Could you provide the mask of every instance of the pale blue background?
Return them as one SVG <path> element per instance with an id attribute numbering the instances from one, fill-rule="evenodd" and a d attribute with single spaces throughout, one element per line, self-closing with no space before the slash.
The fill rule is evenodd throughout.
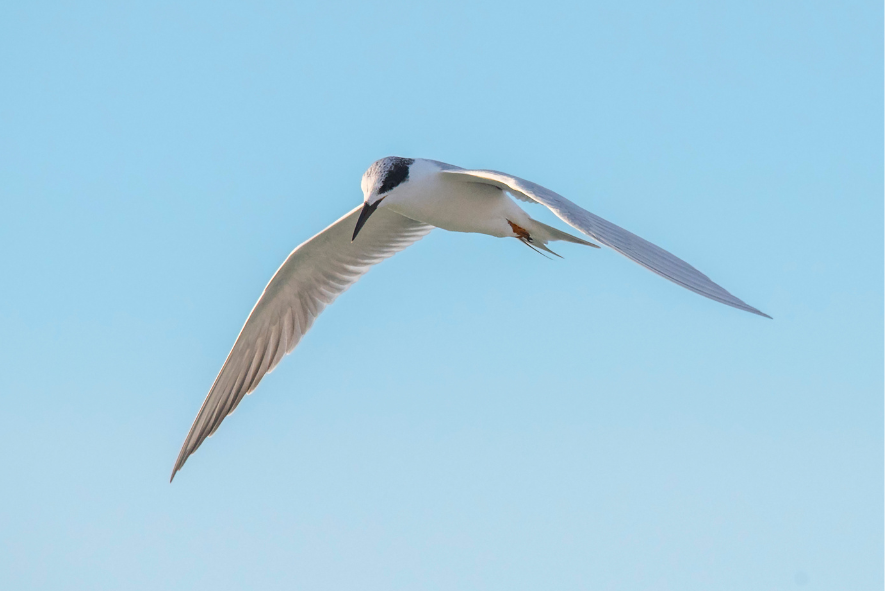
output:
<path id="1" fill-rule="evenodd" d="M 567 589 L 660 590 L 883 589 L 883 12 L 879 2 L 618 2 L 275 3 L 4 3 L 0 11 L 0 357 L 2 400 L 0 415 L 0 589 Z M 685 258 L 776 320 L 769 321 L 708 301 L 659 278 L 612 252 L 561 245 L 565 260 L 547 261 L 514 241 L 439 232 L 374 270 L 320 318 L 313 331 L 168 484 L 172 463 L 201 401 L 264 284 L 292 248 L 360 202 L 359 176 L 374 159 L 391 154 L 434 158 L 463 166 L 497 168 L 539 182 Z"/>

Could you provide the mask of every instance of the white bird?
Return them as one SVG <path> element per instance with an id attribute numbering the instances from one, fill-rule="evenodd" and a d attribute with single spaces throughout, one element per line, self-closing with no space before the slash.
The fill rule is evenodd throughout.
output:
<path id="1" fill-rule="evenodd" d="M 277 364 L 284 355 L 292 351 L 323 309 L 373 266 L 416 242 L 436 227 L 455 232 L 470 232 L 514 238 L 535 249 L 552 253 L 546 243 L 557 240 L 600 247 L 532 219 L 510 197 L 544 205 L 567 224 L 665 278 L 705 297 L 765 317 L 769 316 L 739 300 L 689 264 L 645 240 L 589 212 L 551 190 L 509 174 L 488 170 L 468 170 L 433 160 L 389 157 L 374 162 L 362 177 L 363 204 L 296 248 L 273 276 L 246 321 L 200 409 L 177 457 L 170 481 L 186 460 Z"/>

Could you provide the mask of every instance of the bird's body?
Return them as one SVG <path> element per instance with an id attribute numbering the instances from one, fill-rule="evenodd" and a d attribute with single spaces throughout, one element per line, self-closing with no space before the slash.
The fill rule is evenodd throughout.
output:
<path id="1" fill-rule="evenodd" d="M 364 203 L 295 249 L 277 271 L 253 309 L 195 419 L 173 469 L 173 477 L 187 459 L 237 405 L 284 356 L 294 348 L 324 308 L 374 265 L 420 239 L 435 227 L 451 231 L 480 233 L 502 238 L 514 237 L 536 250 L 551 252 L 546 243 L 558 240 L 596 247 L 597 245 L 532 219 L 512 198 L 542 204 L 568 224 L 667 279 L 711 299 L 758 315 L 767 316 L 736 298 L 693 267 L 664 250 L 582 208 L 554 192 L 514 176 L 487 170 L 467 170 L 432 160 L 389 157 L 373 162 L 362 178 Z"/>
<path id="2" fill-rule="evenodd" d="M 507 220 L 521 227 L 528 227 L 530 218 L 505 192 L 487 184 L 466 184 L 439 172 L 454 169 L 429 160 L 415 160 L 410 167 L 409 181 L 386 197 L 383 206 L 406 217 L 449 231 L 479 233 L 497 237 L 514 237 L 514 232 Z"/>

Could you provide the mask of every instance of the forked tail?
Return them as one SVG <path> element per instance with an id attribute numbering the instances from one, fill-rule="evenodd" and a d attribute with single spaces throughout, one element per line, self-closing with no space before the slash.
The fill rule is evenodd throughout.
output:
<path id="1" fill-rule="evenodd" d="M 564 241 L 599 248 L 598 245 L 567 233 L 530 218 L 530 224 L 528 228 L 524 228 L 513 223 L 509 222 L 517 238 L 529 246 L 533 248 L 547 252 L 556 256 L 561 256 L 547 247 L 547 243 L 553 241 Z"/>

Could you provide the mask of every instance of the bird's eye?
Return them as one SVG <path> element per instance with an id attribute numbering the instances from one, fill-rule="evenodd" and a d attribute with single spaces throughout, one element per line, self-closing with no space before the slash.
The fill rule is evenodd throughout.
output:
<path id="1" fill-rule="evenodd" d="M 385 171 L 385 175 L 379 190 L 380 194 L 386 193 L 392 190 L 406 180 L 409 174 L 409 166 L 413 163 L 412 159 L 397 158 L 391 159 L 389 168 Z"/>

